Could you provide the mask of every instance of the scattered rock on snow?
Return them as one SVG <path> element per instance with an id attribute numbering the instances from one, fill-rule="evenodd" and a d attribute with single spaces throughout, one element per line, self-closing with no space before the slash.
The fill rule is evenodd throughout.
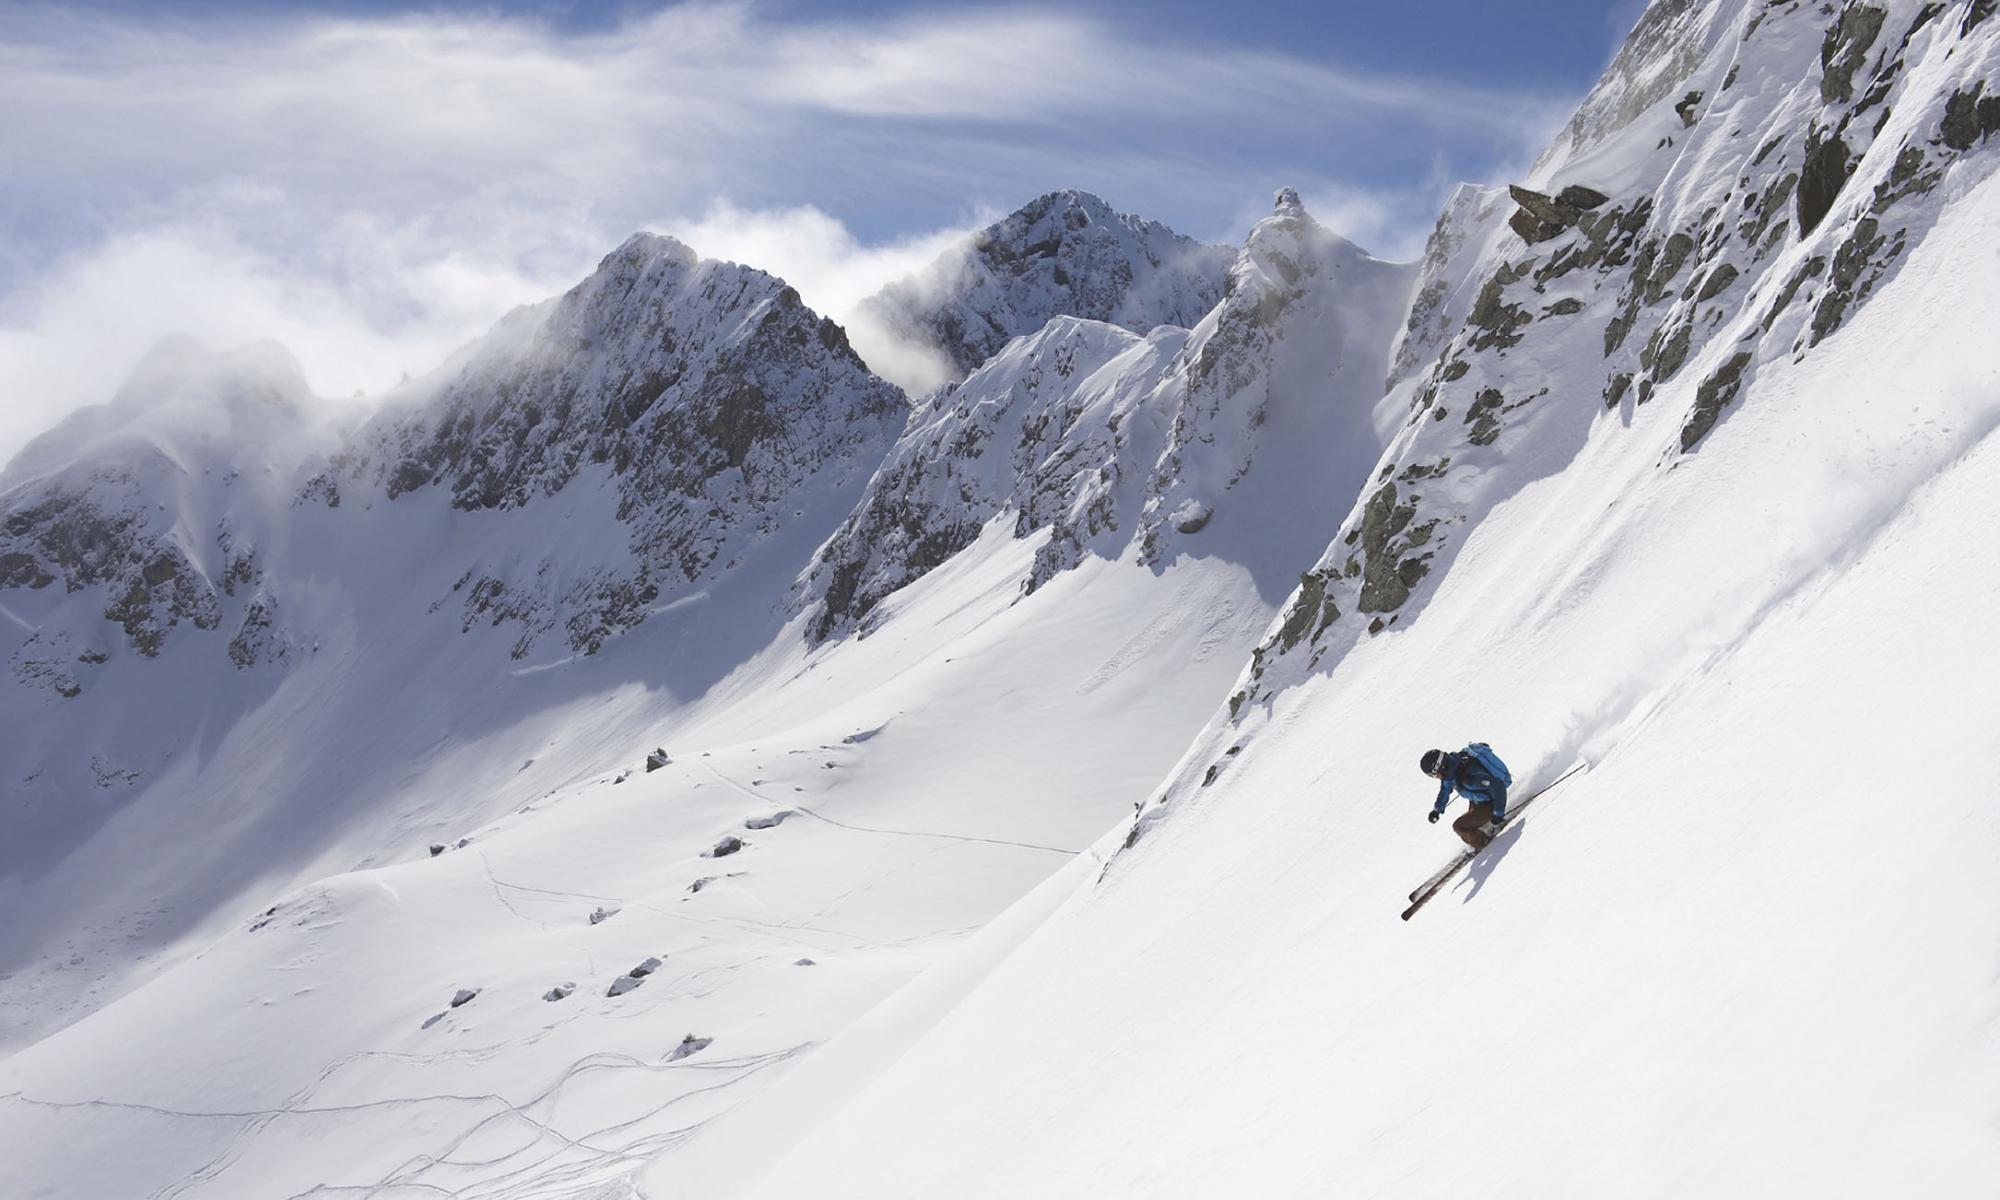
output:
<path id="1" fill-rule="evenodd" d="M 691 883 L 688 889 L 689 893 L 698 893 L 710 883 L 714 881 L 716 877 L 711 876 L 698 878 Z"/>
<path id="2" fill-rule="evenodd" d="M 712 1044 L 713 1039 L 709 1037 L 700 1037 L 690 1034 L 685 1036 L 681 1042 L 669 1055 L 667 1061 L 672 1062 L 686 1058 L 698 1052 Z"/>
<path id="3" fill-rule="evenodd" d="M 812 966 L 816 965 L 816 961 L 808 957 L 803 957 L 795 961 L 795 966 Z"/>
<path id="4" fill-rule="evenodd" d="M 664 748 L 657 748 L 648 755 L 645 761 L 645 770 L 650 773 L 670 764 L 671 760 Z"/>
<path id="5" fill-rule="evenodd" d="M 461 989 L 457 991 L 450 1003 L 451 1008 L 461 1007 L 475 998 L 482 990 L 477 988 Z"/>
<path id="6" fill-rule="evenodd" d="M 444 1010 L 432 1015 L 422 1022 L 421 1029 L 428 1029 L 443 1019 L 448 1014 L 448 1010 Z"/>
<path id="7" fill-rule="evenodd" d="M 553 987 L 543 995 L 543 999 L 548 1002 L 560 1001 L 571 995 L 575 990 L 576 986 L 575 982 L 564 982 Z"/>
<path id="8" fill-rule="evenodd" d="M 745 828 L 751 830 L 760 830 L 773 828 L 779 826 L 785 819 L 796 814 L 791 810 L 781 810 L 764 816 L 746 818 L 744 822 Z"/>
<path id="9" fill-rule="evenodd" d="M 589 922 L 592 926 L 599 924 L 623 910 L 617 906 L 598 906 L 588 917 Z"/>
<path id="10" fill-rule="evenodd" d="M 744 848 L 745 843 L 739 838 L 733 835 L 728 835 L 719 840 L 711 850 L 703 853 L 703 857 L 717 858 L 724 857 L 737 853 Z"/>
<path id="11" fill-rule="evenodd" d="M 429 845 L 429 852 L 432 857 L 440 856 L 448 847 L 442 843 L 433 843 Z"/>
<path id="12" fill-rule="evenodd" d="M 649 957 L 614 981 L 606 993 L 608 997 L 616 997 L 626 993 L 641 985 L 645 977 L 658 969 L 663 964 L 659 957 Z"/>

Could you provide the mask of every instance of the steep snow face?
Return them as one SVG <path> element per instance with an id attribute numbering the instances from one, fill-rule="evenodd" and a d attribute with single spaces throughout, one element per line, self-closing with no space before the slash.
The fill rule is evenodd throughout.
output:
<path id="1" fill-rule="evenodd" d="M 658 607 L 734 566 L 763 542 L 782 541 L 800 513 L 868 477 L 901 428 L 908 410 L 900 392 L 868 372 L 836 324 L 809 311 L 784 282 L 753 268 L 704 260 L 674 240 L 642 233 L 607 257 L 594 275 L 557 301 L 510 316 L 453 368 L 381 417 L 308 488 L 309 496 L 335 506 L 359 484 L 392 499 L 427 488 L 448 489 L 453 509 L 518 510 L 572 488 L 606 493 L 627 540 L 567 540 L 562 547 L 508 546 L 504 558 L 473 561 L 455 584 L 465 621 L 508 622 L 520 631 L 512 653 L 521 658 L 551 629 L 575 652 L 591 653 Z"/>
<path id="2" fill-rule="evenodd" d="M 1478 302 L 1432 368 L 1394 393 L 1408 421 L 1329 552 L 1274 627 L 1233 708 L 1203 732 L 1114 856 L 953 1002 L 926 1010 L 927 1033 L 762 1179 L 752 1195 L 1306 1194 L 1695 1195 L 1978 1193 L 2000 1166 L 1992 948 L 2000 822 L 1977 783 L 2000 744 L 1988 715 L 2000 558 L 1986 529 L 2000 489 L 2000 383 L 1989 332 L 2000 325 L 2000 147 L 1979 116 L 2000 60 L 1994 6 L 1719 4 L 1658 5 L 1591 104 L 1590 136 L 1561 140 L 1481 270 Z M 1435 792 L 1415 767 L 1424 748 L 1488 739 L 1514 767 L 1517 800 L 1587 760 L 1409 925 L 1393 914 L 1457 843 L 1421 820 Z"/>
<path id="3" fill-rule="evenodd" d="M 1490 251 L 1490 242 L 1505 235 L 1504 218 L 1512 208 L 1505 188 L 1461 184 L 1447 203 L 1428 238 L 1404 329 L 1398 333 L 1384 390 L 1391 388 L 1428 364 L 1442 345 L 1462 326 L 1473 305 L 1479 284 L 1472 274 Z"/>
<path id="4" fill-rule="evenodd" d="M 1066 315 L 1104 322 L 1141 334 L 1161 325 L 1192 326 L 1220 300 L 1232 255 L 1228 248 L 1203 245 L 1153 221 L 1118 212 L 1093 194 L 1069 190 L 1048 193 L 974 235 L 964 247 L 947 253 L 917 276 L 890 285 L 862 306 L 866 317 L 942 351 L 960 379 L 998 352 L 1010 339 L 1037 331 L 1051 318 Z"/>
<path id="5" fill-rule="evenodd" d="M 1190 331 L 1161 326 L 1143 338 L 1102 323 L 1062 317 L 1013 343 L 962 382 L 931 395 L 855 512 L 820 553 L 804 593 L 818 608 L 814 633 L 823 638 L 866 617 L 882 599 L 969 545 L 990 520 L 1005 512 L 1017 537 L 1046 535 L 1021 586 L 1027 594 L 1090 555 L 1116 559 L 1131 544 L 1141 565 L 1170 563 L 1180 554 L 1216 555 L 1249 566 L 1265 587 L 1282 594 L 1300 564 L 1317 554 L 1336 517 L 1381 452 L 1372 410 L 1388 346 L 1408 295 L 1410 268 L 1379 262 L 1315 223 L 1289 188 L 1277 197 L 1274 214 L 1257 224 L 1231 268 L 1226 298 Z"/>
<path id="6" fill-rule="evenodd" d="M 1562 470 L 1593 436 L 1608 436 L 1663 406 L 1676 416 L 1677 438 L 1659 451 L 1661 470 L 1694 451 L 1752 393 L 1756 374 L 1774 362 L 1808 356 L 1896 271 L 1941 210 L 1935 190 L 1991 136 L 1979 116 L 1992 31 L 1975 10 L 1949 21 L 1938 6 L 1849 6 L 1834 20 L 1802 7 L 1663 4 L 1651 10 L 1573 125 L 1542 160 L 1537 190 L 1516 187 L 1505 234 L 1485 233 L 1477 295 L 1463 325 L 1427 370 L 1398 389 L 1407 411 L 1375 486 L 1358 500 L 1337 541 L 1306 580 L 1284 625 L 1260 654 L 1239 704 L 1287 685 L 1309 664 L 1335 660 L 1356 639 L 1409 619 L 1482 517 L 1532 481 Z M 1277 658 L 1292 663 L 1281 680 L 1265 680 Z"/>
<path id="7" fill-rule="evenodd" d="M 1173 416 L 1168 441 L 1152 474 L 1141 533 L 1146 561 L 1162 561 L 1198 545 L 1189 538 L 1211 530 L 1201 551 L 1228 544 L 1238 553 L 1266 544 L 1279 528 L 1295 529 L 1316 540 L 1326 533 L 1381 452 L 1373 409 L 1391 340 L 1408 304 L 1413 268 L 1379 261 L 1314 221 L 1291 188 L 1276 193 L 1273 213 L 1255 225 L 1231 269 L 1227 298 L 1194 331 L 1166 388 Z M 1297 558 L 1282 559 L 1287 587 Z"/>

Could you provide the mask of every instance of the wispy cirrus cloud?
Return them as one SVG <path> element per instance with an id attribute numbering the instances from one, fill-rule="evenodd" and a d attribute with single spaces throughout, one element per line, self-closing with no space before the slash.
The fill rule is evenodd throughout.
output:
<path id="1" fill-rule="evenodd" d="M 1440 160 L 1462 174 L 1531 154 L 1568 105 L 1562 98 L 1382 76 L 1271 52 L 1173 40 L 1061 9 L 949 9 L 866 19 L 799 20 L 746 3 L 686 3 L 578 34 L 526 18 L 444 11 L 368 19 L 279 15 L 191 20 L 51 7 L 0 7 L 0 160 L 8 164 L 0 211 L 0 458 L 57 412 L 104 396 L 154 337 L 182 328 L 219 344 L 272 335 L 293 345 L 317 389 L 342 395 L 424 369 L 513 304 L 567 287 L 631 229 L 648 227 L 787 276 L 816 307 L 845 318 L 856 300 L 982 219 L 1056 186 L 1078 186 L 1207 238 L 1240 233 L 1245 202 L 1290 182 L 1329 199 L 1327 218 L 1367 246 L 1407 252 L 1432 219 Z"/>

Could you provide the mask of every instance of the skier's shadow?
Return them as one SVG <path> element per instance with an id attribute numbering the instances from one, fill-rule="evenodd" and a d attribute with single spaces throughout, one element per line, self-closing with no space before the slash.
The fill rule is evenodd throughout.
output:
<path id="1" fill-rule="evenodd" d="M 1480 892 L 1487 880 L 1518 841 L 1522 834 L 1524 826 L 1516 824 L 1505 830 L 1489 844 L 1486 851 L 1477 856 L 1467 867 L 1467 874 L 1473 885 L 1465 894 L 1461 902 L 1468 902 Z"/>

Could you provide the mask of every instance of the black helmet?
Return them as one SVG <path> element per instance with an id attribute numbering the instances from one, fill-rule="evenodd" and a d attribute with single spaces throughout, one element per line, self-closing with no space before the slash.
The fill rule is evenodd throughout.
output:
<path id="1" fill-rule="evenodd" d="M 1445 756 L 1444 752 L 1438 749 L 1430 749 L 1423 754 L 1420 763 L 1420 769 L 1425 775 L 1437 776 Z"/>

